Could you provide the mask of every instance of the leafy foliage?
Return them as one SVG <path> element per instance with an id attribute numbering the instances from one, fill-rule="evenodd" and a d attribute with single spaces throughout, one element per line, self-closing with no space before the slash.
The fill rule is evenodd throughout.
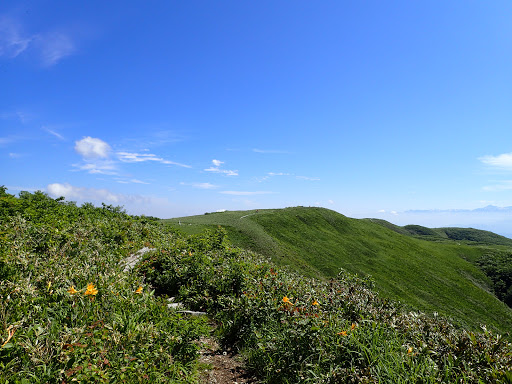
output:
<path id="1" fill-rule="evenodd" d="M 492 279 L 494 290 L 498 298 L 506 303 L 510 307 L 512 307 L 512 253 L 506 252 L 501 252 L 499 253 L 496 252 L 484 255 L 476 261 L 476 264 Z"/>
<path id="2" fill-rule="evenodd" d="M 416 382 L 431 383 L 446 382 L 488 383 L 505 382 L 511 378 L 512 346 L 507 341 L 484 328 L 476 333 L 458 329 L 442 318 L 404 310 L 399 304 L 379 296 L 373 289 L 373 281 L 360 278 L 342 270 L 335 278 L 325 282 L 306 278 L 276 266 L 270 261 L 250 252 L 230 248 L 226 242 L 217 240 L 227 232 L 221 229 L 207 232 L 202 239 L 217 239 L 209 246 L 194 247 L 200 236 L 174 243 L 147 255 L 136 269 L 162 292 L 166 292 L 193 308 L 205 311 L 218 323 L 217 331 L 224 344 L 237 347 L 245 356 L 248 364 L 264 383 L 397 383 Z"/>
<path id="3" fill-rule="evenodd" d="M 207 331 L 204 319 L 188 319 L 168 310 L 165 301 L 156 297 L 140 277 L 122 272 L 119 263 L 127 254 L 159 240 L 172 241 L 172 233 L 164 233 L 151 220 L 128 216 L 119 208 L 104 205 L 99 209 L 87 203 L 80 208 L 59 199 L 53 200 L 41 192 L 20 194 L 19 198 L 7 194 L 2 190 L 0 214 L 1 220 L 0 232 L 0 382 L 18 383 L 81 382 L 115 383 L 194 382 L 197 363 L 198 338 Z"/>
<path id="4" fill-rule="evenodd" d="M 407 311 L 404 307 L 377 294 L 374 289 L 375 282 L 343 270 L 330 280 L 307 278 L 281 267 L 257 254 L 230 246 L 225 228 L 216 228 L 188 237 L 162 227 L 154 219 L 128 216 L 119 208 L 103 205 L 100 209 L 88 204 L 81 207 L 39 193 L 10 196 L 3 190 L 0 213 L 0 383 L 66 383 L 75 382 L 122 383 L 194 383 L 197 379 L 197 353 L 201 338 L 208 330 L 203 317 L 186 317 L 167 308 L 166 296 L 174 296 L 190 308 L 205 311 L 216 324 L 217 335 L 223 343 L 239 350 L 263 383 L 374 383 L 437 382 L 498 383 L 511 382 L 512 347 L 505 339 L 484 328 L 477 332 L 458 329 L 442 317 Z M 151 248 L 132 272 L 124 272 L 120 260 L 144 246 Z"/>
<path id="5" fill-rule="evenodd" d="M 225 226 L 230 240 L 238 246 L 263 254 L 279 265 L 287 265 L 302 274 L 322 279 L 329 279 L 336 276 L 340 268 L 362 276 L 372 276 L 375 282 L 375 289 L 384 295 L 400 301 L 416 310 L 436 312 L 449 317 L 462 326 L 475 330 L 483 323 L 493 330 L 503 333 L 512 331 L 512 311 L 493 295 L 493 281 L 473 262 L 483 255 L 492 253 L 503 245 L 489 244 L 485 245 L 451 240 L 446 236 L 434 236 L 437 230 L 418 226 L 406 226 L 410 230 L 415 229 L 431 235 L 418 238 L 402 227 L 396 227 L 405 233 L 398 233 L 392 227 L 384 226 L 381 221 L 370 219 L 357 220 L 346 217 L 336 212 L 321 208 L 297 207 L 282 209 L 225 212 L 168 220 L 164 221 L 183 231 L 197 233 L 204 228 L 214 228 L 219 224 Z"/>

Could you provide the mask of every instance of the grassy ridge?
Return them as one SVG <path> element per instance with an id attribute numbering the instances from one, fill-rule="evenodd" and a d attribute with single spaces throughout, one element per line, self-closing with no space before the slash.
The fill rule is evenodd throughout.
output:
<path id="1" fill-rule="evenodd" d="M 165 221 L 170 224 L 181 223 L 180 230 L 192 232 L 208 226 L 220 225 L 225 226 L 232 241 L 237 245 L 254 250 L 270 257 L 279 264 L 289 264 L 297 270 L 312 276 L 327 278 L 336 276 L 340 268 L 363 276 L 371 275 L 379 291 L 414 308 L 430 312 L 437 312 L 450 317 L 456 322 L 474 329 L 484 322 L 502 332 L 508 332 L 512 323 L 512 310 L 494 297 L 490 292 L 492 283 L 484 273 L 465 259 L 476 259 L 488 251 L 488 247 L 477 247 L 455 242 L 435 243 L 403 235 L 370 220 L 351 219 L 333 211 L 320 208 L 299 208 L 277 210 L 241 211 L 219 213 L 169 220 Z"/>
<path id="2" fill-rule="evenodd" d="M 277 266 L 260 255 L 231 246 L 223 227 L 186 237 L 149 218 L 128 216 L 119 208 L 104 205 L 101 209 L 85 203 L 82 207 L 50 198 L 41 192 L 20 194 L 19 198 L 9 195 L 0 186 L 0 383 L 173 383 L 196 384 L 201 370 L 205 367 L 197 362 L 202 337 L 209 331 L 204 317 L 186 317 L 167 307 L 167 296 L 173 296 L 188 308 L 202 310 L 216 326 L 216 335 L 225 346 L 241 352 L 262 383 L 284 384 L 301 383 L 317 384 L 354 383 L 512 383 L 512 345 L 504 338 L 484 328 L 476 332 L 455 328 L 443 318 L 407 311 L 374 291 L 370 280 L 359 278 L 345 271 L 326 281 L 308 278 Z M 122 259 L 144 246 L 151 248 L 131 271 L 125 271 Z M 281 247 L 280 240 L 272 240 L 275 247 Z M 247 242 L 249 236 L 244 234 L 238 238 Z"/>
<path id="3" fill-rule="evenodd" d="M 365 219 L 379 224 L 396 232 L 401 234 L 432 241 L 446 241 L 446 240 L 462 242 L 467 244 L 502 245 L 508 247 L 512 247 L 512 239 L 499 235 L 489 231 L 481 230 L 470 228 L 444 227 L 440 228 L 429 228 L 418 225 L 408 225 L 401 227 L 380 219 Z"/>

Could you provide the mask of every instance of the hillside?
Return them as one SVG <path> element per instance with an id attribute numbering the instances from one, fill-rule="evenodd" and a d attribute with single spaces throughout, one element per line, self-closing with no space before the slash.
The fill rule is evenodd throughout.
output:
<path id="1" fill-rule="evenodd" d="M 512 247 L 512 239 L 493 233 L 493 232 L 471 228 L 446 227 L 438 228 L 430 228 L 418 225 L 397 226 L 384 220 L 376 219 L 366 219 L 381 225 L 403 235 L 407 235 L 431 241 L 444 241 L 448 240 L 462 242 L 474 245 L 478 244 L 485 245 L 501 245 L 509 247 Z"/>
<path id="2" fill-rule="evenodd" d="M 371 276 L 378 291 L 413 308 L 429 312 L 437 312 L 452 318 L 454 322 L 476 329 L 482 322 L 503 332 L 511 331 L 512 311 L 492 294 L 492 281 L 476 266 L 467 260 L 477 260 L 496 246 L 503 250 L 503 245 L 488 244 L 484 246 L 452 241 L 436 242 L 428 241 L 412 236 L 410 229 L 399 227 L 399 231 L 368 219 L 360 220 L 348 218 L 336 212 L 321 208 L 308 208 L 298 207 L 284 209 L 222 212 L 167 220 L 165 222 L 187 233 L 197 233 L 205 228 L 220 225 L 226 228 L 230 239 L 235 245 L 253 250 L 269 257 L 278 264 L 287 265 L 304 274 L 325 279 L 336 276 L 341 268 L 361 276 Z M 442 232 L 435 231 L 439 238 Z"/>
<path id="3" fill-rule="evenodd" d="M 0 187 L 0 350 L 0 383 L 165 383 L 188 384 L 209 382 L 228 383 L 234 380 L 217 380 L 218 368 L 226 368 L 226 358 L 242 363 L 245 371 L 261 384 L 318 383 L 503 383 L 512 381 L 512 345 L 507 339 L 484 328 L 474 332 L 456 327 L 442 317 L 409 311 L 375 292 L 369 282 L 345 271 L 326 281 L 294 273 L 253 252 L 233 247 L 222 227 L 187 236 L 152 218 L 129 216 L 119 208 L 103 204 L 99 209 L 88 203 L 79 207 L 60 198 L 54 200 L 41 192 L 20 194 L 19 198 L 8 194 Z M 246 220 L 246 213 L 234 217 L 261 235 L 262 225 Z M 310 213 L 325 215 L 330 211 L 310 211 L 295 215 L 317 228 Z M 221 366 L 203 358 L 213 353 L 223 357 Z M 185 228 L 199 230 L 205 226 L 189 224 Z M 276 216 L 290 217 L 289 212 L 276 211 Z M 328 230 L 320 217 L 318 228 Z M 270 246 L 279 247 L 281 242 L 274 239 Z M 248 241 L 249 235 L 238 237 Z"/>

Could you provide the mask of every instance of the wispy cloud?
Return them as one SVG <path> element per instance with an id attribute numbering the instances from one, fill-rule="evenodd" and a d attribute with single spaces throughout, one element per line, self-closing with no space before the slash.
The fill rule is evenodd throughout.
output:
<path id="1" fill-rule="evenodd" d="M 55 131 L 47 127 L 43 126 L 42 129 L 52 135 L 59 139 L 64 141 L 65 139 L 62 135 Z"/>
<path id="2" fill-rule="evenodd" d="M 133 183 L 136 184 L 140 184 L 149 185 L 150 183 L 136 179 L 129 179 L 120 178 L 116 179 L 116 182 L 123 184 L 129 184 Z"/>
<path id="3" fill-rule="evenodd" d="M 0 16 L 0 57 L 2 56 L 8 58 L 15 58 L 27 49 L 33 39 L 34 38 L 23 33 L 21 25 L 16 21 L 4 16 Z"/>
<path id="4" fill-rule="evenodd" d="M 501 191 L 512 190 L 512 180 L 502 180 L 504 181 L 500 181 L 493 185 L 484 186 L 483 189 L 485 191 L 492 191 L 490 192 Z"/>
<path id="5" fill-rule="evenodd" d="M 170 217 L 183 216 L 187 214 L 186 210 L 179 206 L 172 203 L 166 198 L 151 196 L 127 194 L 118 193 L 105 189 L 88 188 L 72 185 L 68 183 L 53 183 L 46 186 L 46 191 L 50 196 L 55 197 L 63 196 L 67 199 L 81 203 L 86 202 L 91 202 L 96 204 L 105 203 L 122 206 L 126 209 L 128 213 L 150 215 L 158 217 Z"/>
<path id="6" fill-rule="evenodd" d="M 225 163 L 221 161 L 214 159 L 212 162 L 213 166 L 203 170 L 205 171 L 215 173 L 219 173 L 224 174 L 227 176 L 238 176 L 238 170 L 229 170 L 221 169 L 220 166 Z"/>
<path id="7" fill-rule="evenodd" d="M 502 169 L 512 170 L 512 153 L 504 153 L 506 154 L 501 154 L 496 156 L 488 155 L 479 158 L 480 161 L 486 165 L 490 166 L 490 167 Z"/>
<path id="8" fill-rule="evenodd" d="M 273 177 L 285 176 L 289 176 L 293 175 L 289 173 L 277 172 L 268 172 L 267 175 L 260 177 L 255 178 L 256 181 L 259 182 L 263 182 Z"/>
<path id="9" fill-rule="evenodd" d="M 53 32 L 53 33 L 38 35 L 35 41 L 40 53 L 42 64 L 47 67 L 55 65 L 62 59 L 74 53 L 76 49 L 75 44 L 69 35 L 61 32 Z"/>
<path id="10" fill-rule="evenodd" d="M 383 209 L 381 209 L 377 211 L 378 214 L 389 215 L 395 216 L 399 216 L 399 214 L 398 212 L 394 210 L 390 210 L 390 211 Z"/>
<path id="11" fill-rule="evenodd" d="M 72 166 L 79 170 L 85 171 L 91 174 L 117 175 L 118 173 L 116 164 L 110 160 L 96 160 L 94 161 L 88 160 L 81 164 L 73 164 Z"/>
<path id="12" fill-rule="evenodd" d="M 204 189 L 215 189 L 219 187 L 215 185 L 207 182 L 201 183 L 191 183 L 181 182 L 180 185 L 184 185 L 191 186 L 195 188 Z"/>
<path id="13" fill-rule="evenodd" d="M 75 151 L 83 157 L 83 163 L 72 165 L 76 168 L 94 174 L 94 173 L 112 175 L 118 175 L 117 168 L 119 162 L 128 163 L 137 163 L 152 162 L 167 165 L 174 165 L 187 168 L 191 168 L 191 166 L 168 160 L 151 153 L 121 152 L 117 152 L 113 155 L 112 149 L 110 145 L 101 139 L 88 136 L 75 142 Z M 145 182 L 135 179 L 118 179 L 118 182 L 145 183 Z"/>
<path id="14" fill-rule="evenodd" d="M 16 137 L 12 136 L 8 136 L 6 137 L 0 137 L 0 145 L 6 145 L 16 141 Z"/>
<path id="15" fill-rule="evenodd" d="M 43 66 L 48 67 L 55 65 L 62 59 L 72 54 L 76 51 L 76 45 L 70 34 L 60 31 L 43 31 L 36 33 L 29 33 L 25 31 L 22 23 L 17 20 L 4 16 L 0 16 L 0 57 L 4 57 L 9 59 L 13 59 L 25 52 L 34 52 Z"/>
<path id="16" fill-rule="evenodd" d="M 255 149 L 251 150 L 256 153 L 269 154 L 289 154 L 290 152 L 282 150 L 278 150 L 260 149 Z"/>
<path id="17" fill-rule="evenodd" d="M 275 192 L 265 191 L 222 191 L 219 193 L 223 194 L 241 196 L 249 196 L 256 195 L 271 194 Z"/>
<path id="18" fill-rule="evenodd" d="M 296 176 L 296 179 L 300 180 L 311 181 L 319 181 L 320 179 L 321 178 L 314 177 L 300 176 Z"/>
<path id="19" fill-rule="evenodd" d="M 73 186 L 68 183 L 54 183 L 48 185 L 46 189 L 49 195 L 53 197 L 58 197 L 63 196 L 69 199 L 87 200 L 104 201 L 118 204 L 123 202 L 126 199 L 124 195 L 118 194 L 111 192 L 106 189 L 100 189 L 80 187 Z"/>
<path id="20" fill-rule="evenodd" d="M 174 165 L 187 168 L 191 168 L 191 166 L 164 159 L 154 154 L 143 153 L 123 152 L 117 152 L 116 154 L 120 161 L 129 163 L 150 162 L 157 162 L 168 165 Z"/>
<path id="21" fill-rule="evenodd" d="M 40 191 L 44 189 L 44 188 L 27 187 L 17 186 L 6 186 L 8 193 L 12 194 L 16 191 L 19 192 L 23 191 L 32 192 Z"/>

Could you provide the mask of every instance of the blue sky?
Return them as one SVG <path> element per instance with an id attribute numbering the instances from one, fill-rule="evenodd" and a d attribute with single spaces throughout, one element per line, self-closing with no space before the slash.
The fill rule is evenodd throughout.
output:
<path id="1" fill-rule="evenodd" d="M 173 217 L 223 210 L 283 207 L 301 205 L 326 207 L 352 217 L 380 217 L 401 225 L 412 223 L 432 226 L 465 225 L 512 235 L 510 210 L 478 209 L 489 205 L 512 207 L 512 4 L 508 1 L 477 2 L 415 1 L 185 1 L 80 1 L 4 1 L 0 3 L 0 145 L 1 182 L 11 192 L 39 190 L 75 201 L 122 205 L 129 213 Z"/>

